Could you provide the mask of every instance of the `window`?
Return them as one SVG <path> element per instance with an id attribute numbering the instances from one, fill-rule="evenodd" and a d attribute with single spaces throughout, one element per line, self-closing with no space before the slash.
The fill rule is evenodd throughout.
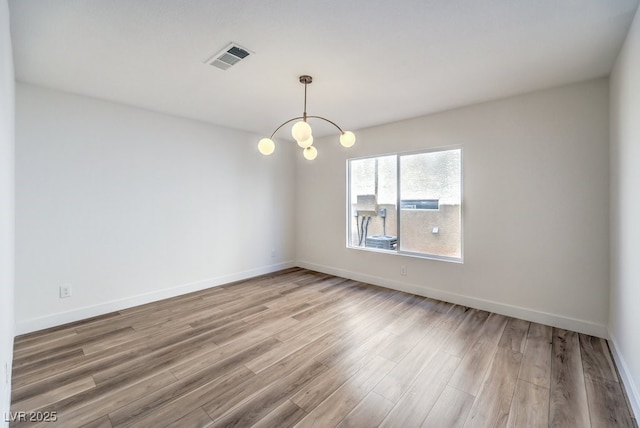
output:
<path id="1" fill-rule="evenodd" d="M 348 247 L 379 250 L 454 261 L 462 261 L 462 231 L 461 210 L 462 192 L 461 179 L 462 151 L 459 147 L 415 153 L 390 155 L 348 160 Z"/>

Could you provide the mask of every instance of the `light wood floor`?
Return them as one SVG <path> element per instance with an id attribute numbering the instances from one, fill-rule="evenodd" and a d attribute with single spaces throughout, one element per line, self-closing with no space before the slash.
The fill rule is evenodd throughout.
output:
<path id="1" fill-rule="evenodd" d="M 39 426 L 90 427 L 203 427 L 207 426 L 316 427 L 495 427 L 634 427 L 607 343 L 602 339 L 300 269 L 291 270 L 146 305 L 16 338 L 13 375 L 12 415 L 20 411 L 56 412 L 57 423 L 43 422 Z M 15 422 L 10 426 L 33 426 L 38 424 Z"/>

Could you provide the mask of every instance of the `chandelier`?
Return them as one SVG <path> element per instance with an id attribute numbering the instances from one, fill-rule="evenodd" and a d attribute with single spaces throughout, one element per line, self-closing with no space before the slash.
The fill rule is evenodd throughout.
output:
<path id="1" fill-rule="evenodd" d="M 353 132 L 349 131 L 344 131 L 335 123 L 323 117 L 317 116 L 309 116 L 306 111 L 307 93 L 307 85 L 312 84 L 312 77 L 308 75 L 303 75 L 299 77 L 300 83 L 304 84 L 304 110 L 302 116 L 292 118 L 286 121 L 276 128 L 269 138 L 263 138 L 259 141 L 258 146 L 259 151 L 264 155 L 271 155 L 275 149 L 275 144 L 273 140 L 274 135 L 285 125 L 291 122 L 298 120 L 292 127 L 291 134 L 298 144 L 303 150 L 303 156 L 308 160 L 313 160 L 317 157 L 318 151 L 313 145 L 312 130 L 306 119 L 321 119 L 335 126 L 340 132 L 340 143 L 345 147 L 350 147 L 354 145 L 356 138 Z"/>

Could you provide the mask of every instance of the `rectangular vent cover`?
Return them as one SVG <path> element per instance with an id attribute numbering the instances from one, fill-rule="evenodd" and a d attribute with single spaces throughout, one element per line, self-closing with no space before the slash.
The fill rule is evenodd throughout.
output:
<path id="1" fill-rule="evenodd" d="M 208 64 L 214 66 L 223 70 L 225 70 L 236 64 L 250 55 L 251 52 L 235 43 L 231 43 L 222 50 L 214 55 L 205 62 Z"/>

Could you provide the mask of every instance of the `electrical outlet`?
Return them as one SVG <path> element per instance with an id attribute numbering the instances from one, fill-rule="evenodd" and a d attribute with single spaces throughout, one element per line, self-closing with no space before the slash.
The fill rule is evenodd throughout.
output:
<path id="1" fill-rule="evenodd" d="M 72 293 L 72 290 L 71 285 L 67 284 L 65 285 L 61 285 L 59 289 L 59 297 L 62 298 L 66 298 L 71 297 Z"/>
<path id="2" fill-rule="evenodd" d="M 400 274 L 403 276 L 406 276 L 407 274 L 407 270 L 406 266 L 402 265 L 400 270 Z"/>
<path id="3" fill-rule="evenodd" d="M 276 251 L 277 250 L 273 249 L 271 251 L 271 258 L 275 258 L 276 256 Z"/>

